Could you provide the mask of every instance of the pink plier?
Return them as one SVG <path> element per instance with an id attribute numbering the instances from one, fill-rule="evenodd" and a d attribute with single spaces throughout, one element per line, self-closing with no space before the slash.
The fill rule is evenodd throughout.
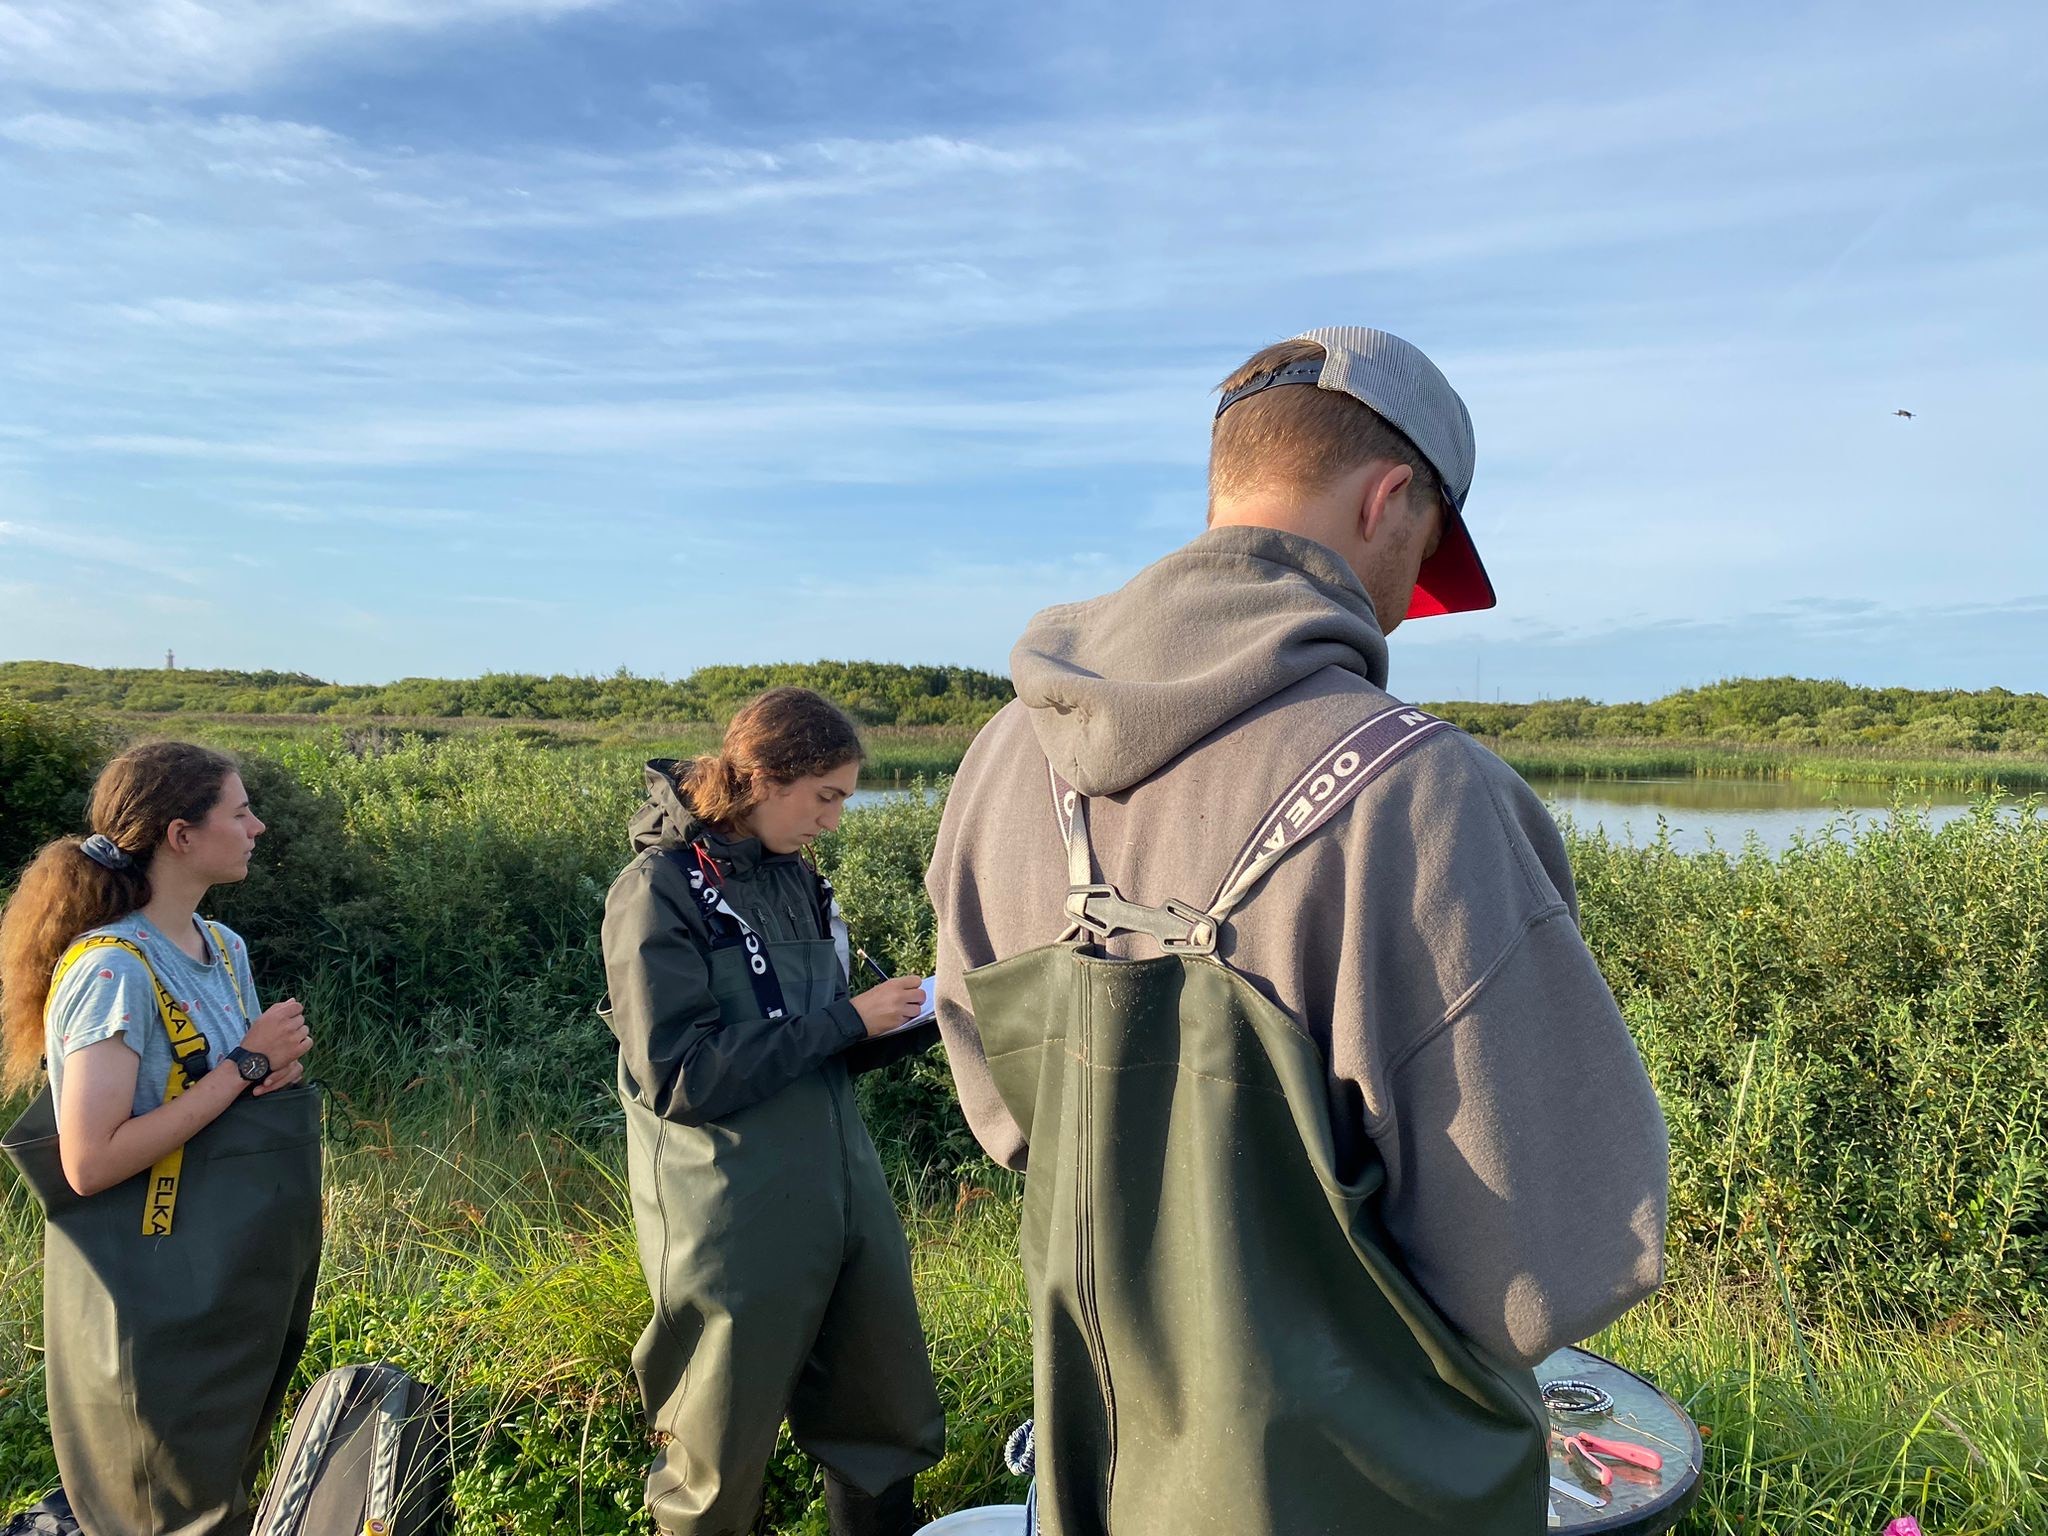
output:
<path id="1" fill-rule="evenodd" d="M 1610 1460 L 1652 1472 L 1661 1471 L 1662 1459 L 1660 1452 L 1637 1443 L 1611 1439 L 1583 1432 L 1568 1434 L 1553 1431 L 1553 1438 L 1561 1443 L 1566 1453 L 1568 1462 L 1604 1488 L 1612 1484 L 1612 1472 L 1605 1463 Z"/>

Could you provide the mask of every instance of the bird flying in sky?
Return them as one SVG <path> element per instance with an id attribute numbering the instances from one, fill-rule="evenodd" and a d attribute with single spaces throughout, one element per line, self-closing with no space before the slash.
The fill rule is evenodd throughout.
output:
<path id="1" fill-rule="evenodd" d="M 1911 419 L 1915 415 L 1912 411 L 1901 408 L 1894 411 L 1895 416 Z"/>

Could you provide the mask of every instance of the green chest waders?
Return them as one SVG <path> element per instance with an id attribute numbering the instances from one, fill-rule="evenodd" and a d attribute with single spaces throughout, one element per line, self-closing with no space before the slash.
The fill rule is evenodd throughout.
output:
<path id="1" fill-rule="evenodd" d="M 655 1310 L 634 1351 L 634 1369 L 650 1425 L 663 1441 L 647 1481 L 647 1502 L 657 1528 L 671 1536 L 743 1536 L 756 1520 L 766 1468 L 785 1416 L 798 1445 L 837 1476 L 873 1494 L 936 1463 L 943 1446 L 943 1421 L 915 1304 L 907 1244 L 844 1067 L 835 1058 L 770 1097 L 718 1121 L 695 1126 L 668 1121 L 640 1103 L 623 1076 L 630 1183 L 641 1262 Z M 832 942 L 766 942 L 764 948 L 793 1016 L 829 1006 L 844 978 Z M 747 952 L 736 946 L 711 952 L 712 988 L 721 1012 L 742 1019 L 760 1013 Z"/>
<path id="2" fill-rule="evenodd" d="M 1529 1536 L 1546 1528 L 1544 1413 L 1532 1374 L 1488 1360 L 1439 1316 L 1395 1260 L 1376 1206 L 1384 1171 L 1377 1163 L 1347 1182 L 1337 1174 L 1323 1057 L 1298 1024 L 1214 955 L 1219 932 L 1252 886 L 1410 744 L 1445 726 L 1421 711 L 1397 709 L 1372 718 L 1329 750 L 1268 814 L 1209 907 L 1136 905 L 1095 879 L 1084 800 L 1053 780 L 1070 854 L 1069 932 L 1058 942 L 972 971 L 965 981 L 996 1085 L 1030 1144 L 1021 1246 L 1032 1312 L 1039 1530 L 1053 1536 Z M 1166 951 L 1160 958 L 1118 960 L 1090 942 L 1117 932 L 1147 933 Z"/>
<path id="3" fill-rule="evenodd" d="M 144 1210 L 157 1169 L 87 1198 L 75 1194 L 61 1169 L 53 1100 L 46 1089 L 5 1135 L 4 1148 L 46 1210 L 44 1274 L 45 1375 L 54 1446 L 63 1487 L 87 1536 L 239 1536 L 251 1527 L 250 1491 L 306 1337 L 321 1246 L 321 1095 L 316 1088 L 294 1087 L 257 1098 L 245 1094 L 185 1144 L 170 1232 L 144 1236 Z"/>

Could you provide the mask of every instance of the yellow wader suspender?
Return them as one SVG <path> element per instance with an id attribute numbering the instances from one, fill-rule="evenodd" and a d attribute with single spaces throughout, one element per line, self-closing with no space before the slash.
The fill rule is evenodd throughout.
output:
<path id="1" fill-rule="evenodd" d="M 151 980 L 161 1021 L 172 1045 L 175 1058 L 165 1086 L 165 1103 L 175 1100 L 211 1068 L 206 1039 L 160 981 L 141 948 L 130 940 L 104 934 L 79 942 L 65 953 L 53 974 L 49 995 L 54 998 L 59 984 L 75 963 L 93 951 L 110 947 L 126 950 L 142 963 Z M 151 1169 L 142 1218 L 142 1236 L 167 1236 L 172 1230 L 183 1156 L 183 1144 L 166 1153 Z M 246 1023 L 247 1008 L 231 958 L 215 924 L 205 924 L 215 952 L 223 964 Z"/>

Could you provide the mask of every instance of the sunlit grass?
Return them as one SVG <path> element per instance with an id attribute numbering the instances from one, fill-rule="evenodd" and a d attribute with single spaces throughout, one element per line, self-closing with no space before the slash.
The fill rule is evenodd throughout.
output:
<path id="1" fill-rule="evenodd" d="M 647 1309 L 614 1142 L 588 1147 L 544 1136 L 478 1137 L 487 1117 L 452 1125 L 411 1125 L 394 1146 L 363 1146 L 329 1160 L 329 1241 L 313 1337 L 302 1378 L 350 1359 L 391 1359 L 448 1388 L 458 1407 L 461 1532 L 644 1531 L 639 1488 L 648 1453 L 627 1366 Z M 1912 1513 L 1943 1534 L 2048 1530 L 2048 1338 L 2038 1326 L 1978 1319 L 1933 1331 L 1839 1306 L 1792 1312 L 1771 1288 L 1689 1269 L 1593 1345 L 1654 1378 L 1706 1427 L 1704 1490 L 1685 1532 L 1876 1531 L 1894 1514 Z M 949 1456 L 920 1482 L 923 1500 L 937 1511 L 1022 1495 L 999 1461 L 1002 1438 L 1030 1409 L 1030 1359 L 1022 1280 L 1013 1247 L 1019 1200 L 1012 1180 L 919 1187 L 907 1215 L 921 1305 L 949 1423 Z M 0 1403 L 0 1504 L 40 1494 L 51 1475 L 39 1434 L 34 1222 L 16 1191 L 0 1204 L 0 1370 L 13 1390 Z M 819 1531 L 813 1469 L 786 1445 L 771 1478 L 778 1532 Z"/>
<path id="2" fill-rule="evenodd" d="M 1893 1513 L 1916 1513 L 1931 1533 L 2047 1530 L 2048 1114 L 2048 819 L 1988 803 L 1939 830 L 1910 813 L 1731 857 L 1571 837 L 1583 927 L 1655 1079 L 1672 1134 L 1672 1285 L 1598 1344 L 1656 1377 L 1710 1427 L 1706 1487 L 1687 1531 L 1878 1530 Z M 222 914 L 249 934 L 270 991 L 304 998 L 330 1086 L 327 1256 L 305 1379 L 337 1362 L 388 1358 L 448 1388 L 462 1423 L 458 1491 L 463 1533 L 644 1532 L 639 1485 L 650 1453 L 628 1366 L 648 1306 L 632 1239 L 595 940 L 605 885 L 626 856 L 623 822 L 638 798 L 638 746 L 546 751 L 504 734 L 456 741 L 271 742 L 266 879 L 221 895 Z M 1001 1437 L 1030 1409 L 1029 1343 L 1013 1246 L 1018 1186 L 977 1157 L 936 1057 L 862 1083 L 866 1114 L 902 1197 L 952 1449 L 921 1489 L 936 1510 L 1019 1495 L 998 1462 Z M 859 935 L 893 969 L 929 967 L 933 923 L 919 886 L 940 810 L 920 795 L 855 813 L 820 852 Z M 39 1222 L 9 1178 L 0 1185 L 0 1506 L 25 1503 L 53 1477 L 41 1404 Z M 785 1444 L 768 1483 L 776 1529 L 816 1536 L 815 1472 Z"/>

